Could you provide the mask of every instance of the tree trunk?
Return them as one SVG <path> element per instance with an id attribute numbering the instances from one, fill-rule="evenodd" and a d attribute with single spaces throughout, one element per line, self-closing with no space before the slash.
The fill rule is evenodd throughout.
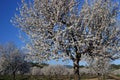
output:
<path id="1" fill-rule="evenodd" d="M 106 75 L 105 74 L 103 75 L 99 73 L 98 74 L 98 80 L 106 80 Z"/>
<path id="2" fill-rule="evenodd" d="M 15 78 L 16 75 L 14 70 L 13 75 L 13 80 L 17 80 L 15 79 L 16 77 Z"/>
<path id="3" fill-rule="evenodd" d="M 80 80 L 79 69 L 79 63 L 80 59 L 76 59 L 73 61 L 74 69 L 74 80 Z"/>

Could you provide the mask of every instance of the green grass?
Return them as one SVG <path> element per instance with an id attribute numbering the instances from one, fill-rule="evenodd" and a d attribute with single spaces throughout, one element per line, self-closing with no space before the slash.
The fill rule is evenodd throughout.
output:
<path id="1" fill-rule="evenodd" d="M 0 80 L 13 80 L 13 76 L 11 75 L 0 75 Z M 28 79 L 29 77 L 30 76 L 25 76 L 17 75 L 16 78 L 16 80 L 30 80 Z"/>
<path id="2" fill-rule="evenodd" d="M 73 76 L 31 76 L 33 75 L 29 76 L 25 75 L 24 76 L 18 75 L 16 76 L 16 80 L 73 80 Z M 0 76 L 0 80 L 13 80 L 12 76 L 10 75 L 3 75 L 5 76 Z M 86 76 L 82 76 L 82 78 L 86 79 L 88 77 Z"/>
<path id="3" fill-rule="evenodd" d="M 74 77 L 66 76 L 30 76 L 26 75 L 22 76 L 21 75 L 17 75 L 16 78 L 16 80 L 70 80 Z M 13 80 L 13 76 L 9 75 L 5 75 L 3 76 L 4 75 L 0 76 L 0 80 Z"/>
<path id="4" fill-rule="evenodd" d="M 16 78 L 16 80 L 73 80 L 73 76 L 35 76 L 29 75 L 31 76 L 27 75 L 17 75 Z M 0 76 L 0 80 L 13 80 L 13 76 L 9 75 L 2 75 L 4 76 Z M 96 76 L 95 76 L 81 75 L 83 76 L 80 78 L 84 80 L 85 79 L 89 79 L 96 78 Z"/>
<path id="5" fill-rule="evenodd" d="M 120 74 L 117 74 L 119 75 L 115 75 L 118 77 L 120 77 Z"/>

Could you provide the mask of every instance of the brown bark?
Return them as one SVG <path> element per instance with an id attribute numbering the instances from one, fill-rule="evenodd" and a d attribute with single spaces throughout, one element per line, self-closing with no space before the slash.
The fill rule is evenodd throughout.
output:
<path id="1" fill-rule="evenodd" d="M 76 59 L 73 61 L 74 69 L 74 80 L 80 80 L 79 69 L 79 63 L 80 59 Z"/>

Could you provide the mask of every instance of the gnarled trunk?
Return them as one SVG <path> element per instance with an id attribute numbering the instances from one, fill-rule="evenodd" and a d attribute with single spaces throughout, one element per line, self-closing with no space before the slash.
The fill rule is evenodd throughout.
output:
<path id="1" fill-rule="evenodd" d="M 73 61 L 74 69 L 74 80 L 80 80 L 79 69 L 79 63 L 80 59 L 76 59 Z"/>

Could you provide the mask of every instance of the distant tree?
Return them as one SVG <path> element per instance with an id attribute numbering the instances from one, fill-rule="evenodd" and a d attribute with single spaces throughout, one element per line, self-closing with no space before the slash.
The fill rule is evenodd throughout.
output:
<path id="1" fill-rule="evenodd" d="M 91 57 L 92 57 L 90 61 L 90 58 L 88 58 L 88 62 L 90 65 L 93 70 L 94 68 L 94 71 L 101 77 L 98 79 L 102 80 L 101 79 L 103 80 L 105 77 L 110 71 L 111 60 L 112 61 L 120 58 L 120 27 L 116 25 L 114 24 L 116 23 L 112 24 L 107 27 L 101 26 L 104 27 L 98 30 L 100 31 L 96 31 L 98 29 L 93 29 L 92 33 L 93 32 L 95 31 L 96 36 L 96 40 L 95 38 L 93 42 L 92 40 L 91 43 L 92 47 L 96 48 L 90 52 L 93 53 Z M 100 23 L 101 25 L 104 23 Z M 109 19 L 108 22 L 106 23 L 109 23 Z M 106 19 L 108 18 L 103 18 Z"/>
<path id="2" fill-rule="evenodd" d="M 91 72 L 91 73 L 95 73 L 93 74 L 98 76 L 98 80 L 104 80 L 106 77 L 110 72 L 110 62 L 111 62 L 109 58 L 97 57 L 96 58 L 90 65 L 89 68 Z"/>
<path id="3" fill-rule="evenodd" d="M 111 64 L 111 69 L 114 70 L 120 69 L 120 64 Z"/>
<path id="4" fill-rule="evenodd" d="M 31 64 L 28 62 L 24 60 L 24 62 L 19 66 L 18 70 L 20 73 L 20 74 L 24 75 L 25 73 L 29 73 L 30 72 Z"/>
<path id="5" fill-rule="evenodd" d="M 41 69 L 41 70 L 44 75 L 55 75 L 53 76 L 57 75 L 55 76 L 64 75 L 69 75 L 69 71 L 68 70 L 65 66 L 61 65 L 50 65 L 48 66 Z"/>
<path id="6" fill-rule="evenodd" d="M 22 6 L 18 9 L 20 14 L 16 15 L 12 21 L 13 24 L 18 27 L 27 34 L 29 38 L 29 43 L 28 41 L 26 47 L 30 52 L 31 57 L 29 57 L 30 60 L 35 59 L 36 61 L 40 61 L 44 59 L 48 60 L 52 58 L 53 59 L 60 59 L 58 58 L 71 59 L 73 62 L 74 68 L 75 80 L 79 80 L 80 79 L 79 74 L 79 62 L 81 59 L 81 55 L 83 54 L 94 58 L 96 55 L 109 57 L 113 57 L 114 56 L 110 54 L 117 54 L 120 49 L 119 45 L 117 45 L 118 41 L 119 41 L 118 36 L 118 31 L 116 27 L 114 26 L 116 22 L 117 18 L 118 8 L 114 1 L 108 0 L 83 0 L 85 1 L 77 0 L 33 0 L 33 3 L 28 4 L 23 0 L 22 1 Z"/>
<path id="7" fill-rule="evenodd" d="M 24 59 L 25 59 L 24 53 L 19 49 L 18 49 L 14 43 L 9 43 L 5 45 L 2 45 L 2 49 L 0 51 L 0 59 L 1 65 L 0 63 L 1 69 L 1 71 L 5 74 L 12 74 L 13 76 L 13 80 L 15 80 L 16 73 L 19 71 L 22 73 L 28 72 L 29 71 L 29 67 L 27 63 Z"/>
<path id="8" fill-rule="evenodd" d="M 33 67 L 37 67 L 42 68 L 46 66 L 49 66 L 49 64 L 45 63 L 36 63 L 30 62 L 31 66 Z"/>
<path id="9" fill-rule="evenodd" d="M 35 67 L 31 67 L 31 74 L 34 75 L 43 75 L 43 72 L 42 72 L 40 67 L 34 66 Z"/>

